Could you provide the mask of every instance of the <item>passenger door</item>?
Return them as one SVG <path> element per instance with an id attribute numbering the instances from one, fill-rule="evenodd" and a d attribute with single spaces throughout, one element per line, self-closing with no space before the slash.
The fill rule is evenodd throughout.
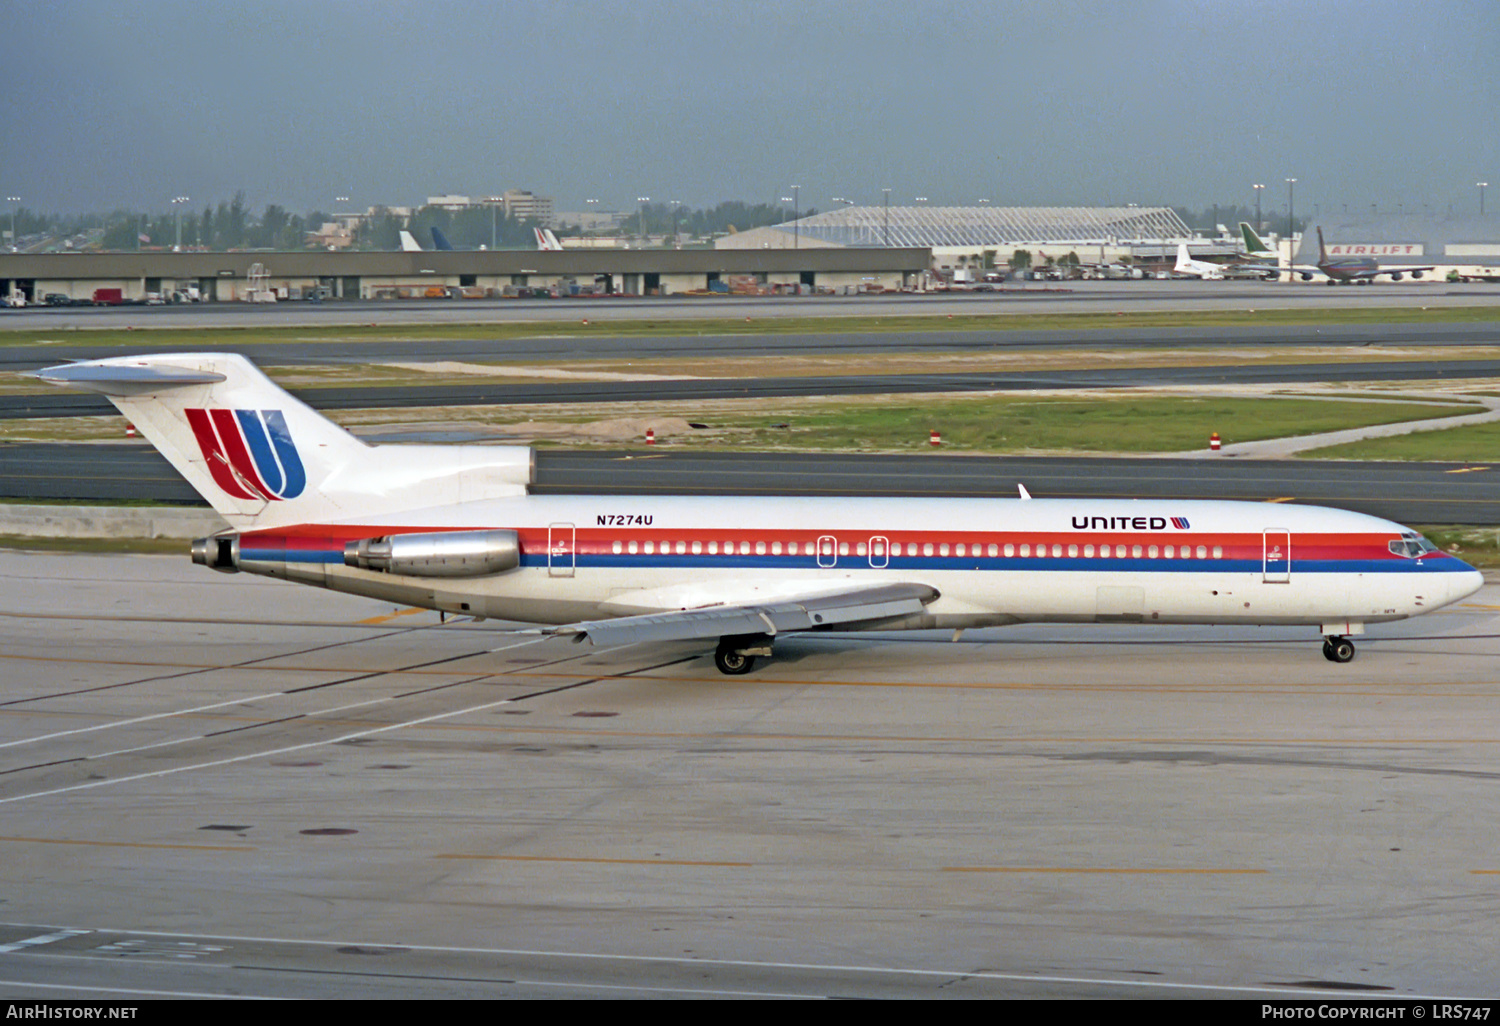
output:
<path id="1" fill-rule="evenodd" d="M 1263 583 L 1289 583 L 1291 566 L 1291 553 L 1290 534 L 1287 529 L 1265 529 L 1263 533 Z"/>
<path id="2" fill-rule="evenodd" d="M 548 526 L 548 561 L 549 577 L 573 577 L 575 572 L 575 545 L 576 533 L 575 526 L 570 523 L 553 523 Z"/>

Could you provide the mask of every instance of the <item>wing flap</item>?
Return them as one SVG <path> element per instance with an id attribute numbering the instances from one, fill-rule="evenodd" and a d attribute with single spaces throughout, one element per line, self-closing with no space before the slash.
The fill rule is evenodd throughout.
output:
<path id="1" fill-rule="evenodd" d="M 897 583 L 855 588 L 805 599 L 732 606 L 716 606 L 577 623 L 542 629 L 542 633 L 568 636 L 600 646 L 611 646 L 753 634 L 775 634 L 916 615 L 939 595 L 935 588 L 916 583 Z"/>

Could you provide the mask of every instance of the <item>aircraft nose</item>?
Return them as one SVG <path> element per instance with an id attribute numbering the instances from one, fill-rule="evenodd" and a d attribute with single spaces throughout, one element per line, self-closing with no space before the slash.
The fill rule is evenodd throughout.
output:
<path id="1" fill-rule="evenodd" d="M 1462 570 L 1445 574 L 1446 594 L 1444 604 L 1458 601 L 1476 593 L 1484 586 L 1485 580 L 1482 572 L 1466 564 L 1461 563 Z"/>

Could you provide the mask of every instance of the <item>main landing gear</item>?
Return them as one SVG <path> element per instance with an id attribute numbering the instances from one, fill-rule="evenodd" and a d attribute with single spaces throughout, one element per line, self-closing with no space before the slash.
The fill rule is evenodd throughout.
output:
<path id="1" fill-rule="evenodd" d="M 715 652 L 715 663 L 720 672 L 727 675 L 739 675 L 747 673 L 753 668 L 755 657 L 761 656 L 769 657 L 772 653 L 772 638 L 768 635 L 743 635 L 722 637 Z"/>
<path id="2" fill-rule="evenodd" d="M 1355 646 L 1347 637 L 1330 635 L 1324 638 L 1323 653 L 1325 658 L 1332 662 L 1339 663 L 1349 663 L 1355 656 Z"/>

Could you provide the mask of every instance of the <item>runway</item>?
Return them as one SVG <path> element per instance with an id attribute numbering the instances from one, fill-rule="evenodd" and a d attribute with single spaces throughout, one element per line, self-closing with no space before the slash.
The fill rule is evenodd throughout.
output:
<path id="1" fill-rule="evenodd" d="M 1008 457 L 778 453 L 678 453 L 636 451 L 536 451 L 537 493 L 934 496 L 1016 497 L 1018 482 L 1038 497 L 1117 498 L 1210 498 L 1331 505 L 1418 525 L 1500 523 L 1500 466 L 1448 463 L 1092 457 Z M 116 502 L 120 500 L 197 503 L 198 497 L 164 459 L 144 442 L 102 444 L 0 443 L 0 498 Z"/>
<path id="2" fill-rule="evenodd" d="M 1314 632 L 1277 629 L 1032 627 L 942 635 L 837 635 L 788 639 L 749 677 L 727 680 L 692 646 L 598 651 L 258 578 L 215 574 L 177 558 L 0 555 L 0 846 L 8 865 L 0 913 L 0 993 L 9 998 L 254 997 L 1232 997 L 1264 1001 L 1489 996 L 1500 966 L 1490 935 L 1497 865 L 1484 810 L 1500 774 L 1495 718 L 1500 594 L 1490 587 L 1462 606 L 1403 624 L 1374 627 L 1351 665 L 1324 661 Z"/>

